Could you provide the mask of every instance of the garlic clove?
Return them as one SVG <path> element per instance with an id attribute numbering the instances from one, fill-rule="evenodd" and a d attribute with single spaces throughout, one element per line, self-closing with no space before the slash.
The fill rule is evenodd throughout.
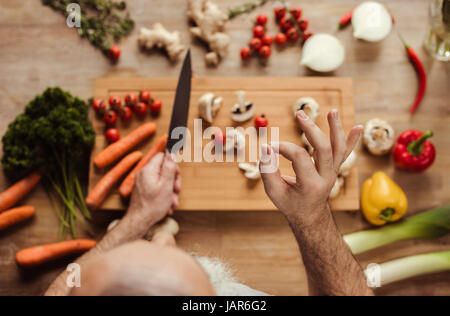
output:
<path id="1" fill-rule="evenodd" d="M 345 60 L 345 49 L 343 45 L 336 37 L 329 34 L 321 33 L 313 36 L 306 41 L 303 48 L 303 56 L 300 64 L 304 65 L 313 70 L 319 72 L 330 72 L 339 68 Z"/>
<path id="2" fill-rule="evenodd" d="M 352 23 L 354 31 L 353 34 L 355 38 L 365 40 L 371 42 L 377 42 L 382 40 L 392 31 L 392 17 L 384 5 L 374 1 L 369 1 L 361 4 L 357 7 L 355 9 L 352 16 Z"/>

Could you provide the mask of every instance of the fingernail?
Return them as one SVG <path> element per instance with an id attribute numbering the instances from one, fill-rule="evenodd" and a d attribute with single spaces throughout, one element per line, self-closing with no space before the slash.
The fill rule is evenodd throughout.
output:
<path id="1" fill-rule="evenodd" d="M 339 118 L 339 113 L 337 109 L 333 109 L 332 112 L 331 110 L 332 116 L 334 120 L 338 120 Z"/>
<path id="2" fill-rule="evenodd" d="M 271 148 L 275 153 L 279 153 L 279 143 L 277 142 L 271 142 L 270 144 Z"/>
<path id="3" fill-rule="evenodd" d="M 298 115 L 301 119 L 305 120 L 309 119 L 309 118 L 303 110 L 301 110 L 297 112 L 297 117 Z"/>

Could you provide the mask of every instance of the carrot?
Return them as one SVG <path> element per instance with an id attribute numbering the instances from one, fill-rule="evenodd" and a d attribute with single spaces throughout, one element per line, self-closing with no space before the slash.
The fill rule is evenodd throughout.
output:
<path id="1" fill-rule="evenodd" d="M 15 208 L 4 212 L 4 213 L 0 214 L 0 231 L 1 231 L 13 225 L 24 221 L 34 216 L 35 214 L 35 208 L 30 206 L 24 206 L 22 207 Z"/>
<path id="2" fill-rule="evenodd" d="M 142 159 L 143 155 L 142 153 L 137 151 L 130 154 L 125 157 L 99 181 L 95 187 L 86 199 L 86 204 L 91 210 L 95 210 L 99 208 L 103 202 L 109 192 L 125 173 L 131 169 L 138 161 Z"/>
<path id="3" fill-rule="evenodd" d="M 158 139 L 154 145 L 150 150 L 143 158 L 135 167 L 124 180 L 121 185 L 119 189 L 119 193 L 123 198 L 127 198 L 131 195 L 134 185 L 136 176 L 152 159 L 155 156 L 159 153 L 165 150 L 168 138 L 168 135 L 164 135 Z"/>
<path id="4" fill-rule="evenodd" d="M 39 246 L 27 249 L 21 251 L 16 254 L 16 261 L 19 266 L 27 268 L 34 267 L 48 262 L 54 260 L 74 255 L 79 255 L 91 249 L 96 246 L 96 242 L 92 240 L 73 240 L 58 243 Z"/>
<path id="5" fill-rule="evenodd" d="M 131 150 L 137 145 L 145 139 L 152 135 L 156 130 L 156 125 L 153 123 L 146 123 L 138 128 L 122 139 L 110 145 L 101 152 L 94 158 L 94 162 L 95 166 L 99 168 L 103 168 L 108 166 L 119 159 L 122 156 L 127 153 Z"/>
<path id="6" fill-rule="evenodd" d="M 4 211 L 9 209 L 15 205 L 26 195 L 38 184 L 41 179 L 41 175 L 37 172 L 32 173 L 32 174 L 16 183 L 9 188 L 7 190 L 0 194 L 0 214 Z"/>

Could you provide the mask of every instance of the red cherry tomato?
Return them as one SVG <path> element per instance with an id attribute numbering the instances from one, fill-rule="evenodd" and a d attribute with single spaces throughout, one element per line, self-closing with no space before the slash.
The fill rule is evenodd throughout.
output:
<path id="1" fill-rule="evenodd" d="M 256 117 L 254 123 L 256 128 L 260 128 L 267 127 L 268 125 L 268 120 L 265 116 L 264 113 L 263 115 Z"/>
<path id="2" fill-rule="evenodd" d="M 106 105 L 103 100 L 99 99 L 95 99 L 92 103 L 92 106 L 96 113 L 101 113 L 105 111 L 106 109 Z"/>
<path id="3" fill-rule="evenodd" d="M 250 47 L 245 47 L 243 48 L 242 48 L 240 53 L 242 60 L 246 61 L 247 60 L 251 58 L 252 52 Z"/>
<path id="4" fill-rule="evenodd" d="M 261 39 L 257 38 L 254 38 L 250 41 L 249 46 L 255 51 L 260 51 L 258 50 L 262 47 L 262 43 Z"/>
<path id="5" fill-rule="evenodd" d="M 273 37 L 270 35 L 266 34 L 262 39 L 262 41 L 263 45 L 270 46 L 273 44 Z"/>
<path id="6" fill-rule="evenodd" d="M 311 37 L 315 34 L 314 33 L 310 31 L 305 31 L 303 34 L 303 39 L 302 37 L 303 42 L 305 42 Z"/>
<path id="7" fill-rule="evenodd" d="M 119 60 L 121 53 L 121 51 L 119 47 L 117 46 L 111 46 L 109 50 L 108 51 L 108 56 L 112 61 L 117 62 Z"/>
<path id="8" fill-rule="evenodd" d="M 302 9 L 299 7 L 292 7 L 290 11 L 291 15 L 296 19 L 300 18 L 302 14 Z"/>
<path id="9" fill-rule="evenodd" d="M 115 110 L 119 110 L 122 104 L 121 98 L 117 96 L 111 96 L 109 99 L 109 104 L 111 109 Z"/>
<path id="10" fill-rule="evenodd" d="M 149 103 L 151 99 L 151 95 L 150 91 L 144 90 L 140 92 L 139 98 L 140 102 L 145 102 L 143 103 L 149 104 Z"/>
<path id="11" fill-rule="evenodd" d="M 119 111 L 119 115 L 123 122 L 130 120 L 132 116 L 132 110 L 127 106 L 123 106 Z"/>
<path id="12" fill-rule="evenodd" d="M 268 46 L 263 46 L 258 52 L 259 56 L 263 59 L 268 59 L 270 57 L 271 53 L 271 48 Z"/>
<path id="13" fill-rule="evenodd" d="M 221 131 L 217 131 L 213 136 L 214 143 L 218 145 L 224 145 L 226 142 L 226 135 Z"/>
<path id="14" fill-rule="evenodd" d="M 287 38 L 285 34 L 283 33 L 278 33 L 275 37 L 275 41 L 278 45 L 282 46 L 286 44 L 287 40 Z"/>
<path id="15" fill-rule="evenodd" d="M 292 19 L 288 16 L 284 16 L 280 21 L 280 25 L 283 30 L 287 30 L 293 27 L 293 23 Z"/>
<path id="16" fill-rule="evenodd" d="M 265 30 L 263 26 L 259 25 L 258 25 L 253 28 L 253 33 L 254 37 L 258 38 L 262 38 L 264 36 L 265 32 Z"/>
<path id="17" fill-rule="evenodd" d="M 126 105 L 132 108 L 137 102 L 137 96 L 132 93 L 130 93 L 126 95 L 124 99 Z"/>
<path id="18" fill-rule="evenodd" d="M 309 24 L 309 21 L 306 19 L 299 18 L 297 21 L 298 27 L 303 31 L 304 31 L 308 28 Z"/>
<path id="19" fill-rule="evenodd" d="M 274 13 L 276 18 L 279 19 L 283 18 L 286 14 L 286 8 L 282 6 L 279 6 L 274 8 Z"/>
<path id="20" fill-rule="evenodd" d="M 109 110 L 105 112 L 104 116 L 104 120 L 106 124 L 112 126 L 113 124 L 114 126 L 117 121 L 117 115 L 113 110 Z"/>
<path id="21" fill-rule="evenodd" d="M 117 142 L 120 138 L 120 133 L 118 129 L 114 128 L 111 128 L 106 131 L 106 137 L 108 141 L 108 142 L 112 143 Z"/>
<path id="22" fill-rule="evenodd" d="M 158 99 L 153 99 L 153 100 L 150 104 L 150 111 L 154 114 L 159 114 L 161 112 L 162 106 L 162 102 Z"/>
<path id="23" fill-rule="evenodd" d="M 265 26 L 267 24 L 268 20 L 268 19 L 267 15 L 263 14 L 262 14 L 258 15 L 258 16 L 256 20 L 256 22 L 258 25 Z"/>
<path id="24" fill-rule="evenodd" d="M 288 40 L 293 41 L 297 40 L 299 37 L 299 33 L 296 28 L 290 28 L 287 32 L 287 36 Z"/>
<path id="25" fill-rule="evenodd" d="M 136 104 L 135 109 L 136 114 L 140 116 L 143 116 L 147 114 L 147 105 L 145 103 L 141 102 L 140 102 Z"/>

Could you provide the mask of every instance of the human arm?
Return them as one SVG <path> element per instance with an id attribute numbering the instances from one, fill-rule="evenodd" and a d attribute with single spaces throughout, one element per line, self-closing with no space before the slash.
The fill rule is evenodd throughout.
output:
<path id="1" fill-rule="evenodd" d="M 130 206 L 127 213 L 116 228 L 107 233 L 99 243 L 95 247 L 74 262 L 80 265 L 82 273 L 84 264 L 93 258 L 121 245 L 143 238 L 151 227 L 173 211 L 178 205 L 178 197 L 181 187 L 181 180 L 178 167 L 170 155 L 158 154 L 152 160 L 137 176 L 134 190 L 131 199 Z M 64 270 L 50 286 L 45 295 L 48 296 L 65 296 L 69 294 L 71 289 L 65 284 L 70 272 Z"/>
<path id="2" fill-rule="evenodd" d="M 300 127 L 315 150 L 314 163 L 306 150 L 291 143 L 281 143 L 263 147 L 263 154 L 266 153 L 261 162 L 261 171 L 266 192 L 276 206 L 284 215 L 292 228 L 301 251 L 308 278 L 310 295 L 373 295 L 372 290 L 368 287 L 362 270 L 344 241 L 333 219 L 328 203 L 328 198 L 337 176 L 340 167 L 356 145 L 362 130 L 361 126 L 353 128 L 346 139 L 337 111 L 329 112 L 328 119 L 330 127 L 330 142 L 320 129 L 309 118 L 302 110 L 297 115 L 297 121 Z M 279 169 L 274 172 L 265 173 L 263 169 L 277 162 L 277 152 L 292 162 L 296 177 L 281 176 Z"/>

